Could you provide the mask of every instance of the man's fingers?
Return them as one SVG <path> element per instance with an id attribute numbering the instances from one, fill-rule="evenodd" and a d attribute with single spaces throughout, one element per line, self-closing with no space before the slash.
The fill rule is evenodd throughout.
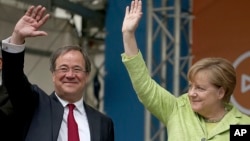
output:
<path id="1" fill-rule="evenodd" d="M 36 7 L 35 8 L 32 12 L 31 17 L 35 19 L 36 19 L 37 15 L 42 8 L 42 7 L 43 6 L 39 5 Z"/>
<path id="2" fill-rule="evenodd" d="M 49 18 L 49 16 L 51 15 L 47 14 L 43 17 L 42 18 L 42 19 L 38 21 L 39 27 L 46 23 L 46 22 Z"/>
<path id="3" fill-rule="evenodd" d="M 33 11 L 35 7 L 34 6 L 30 6 L 32 7 L 29 7 L 25 14 L 25 15 L 30 16 L 31 16 Z"/>
<path id="4" fill-rule="evenodd" d="M 37 13 L 35 19 L 36 17 L 37 22 L 39 22 L 43 17 L 46 10 L 45 6 L 44 8 L 43 6 Z"/>
<path id="5" fill-rule="evenodd" d="M 33 35 L 33 37 L 38 36 L 46 36 L 47 34 L 47 32 L 43 31 L 35 31 Z"/>

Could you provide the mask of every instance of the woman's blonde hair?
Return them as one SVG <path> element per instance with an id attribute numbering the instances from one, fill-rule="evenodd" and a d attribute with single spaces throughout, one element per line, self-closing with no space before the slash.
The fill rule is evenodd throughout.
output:
<path id="1" fill-rule="evenodd" d="M 193 82 L 196 74 L 200 71 L 203 70 L 208 70 L 210 73 L 211 74 L 209 79 L 210 83 L 217 87 L 221 87 L 224 88 L 225 92 L 225 94 L 223 100 L 224 102 L 228 103 L 230 100 L 231 95 L 232 95 L 236 85 L 236 74 L 235 69 L 229 61 L 223 58 L 205 58 L 203 59 L 202 59 L 197 62 L 192 66 L 191 67 L 188 72 L 188 80 L 191 82 Z"/>

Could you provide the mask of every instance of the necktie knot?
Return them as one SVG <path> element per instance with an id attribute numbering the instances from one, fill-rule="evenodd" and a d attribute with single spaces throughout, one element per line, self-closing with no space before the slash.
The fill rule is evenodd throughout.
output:
<path id="1" fill-rule="evenodd" d="M 73 111 L 75 107 L 75 105 L 73 104 L 68 104 L 69 111 Z"/>

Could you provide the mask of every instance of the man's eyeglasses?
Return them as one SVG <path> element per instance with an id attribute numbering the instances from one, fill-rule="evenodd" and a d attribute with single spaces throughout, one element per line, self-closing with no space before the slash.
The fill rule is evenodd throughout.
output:
<path id="1" fill-rule="evenodd" d="M 68 73 L 71 69 L 72 73 L 76 74 L 80 74 L 86 72 L 88 72 L 79 67 L 70 68 L 68 67 L 59 67 L 61 68 L 55 69 L 56 72 L 66 74 L 64 73 Z"/>

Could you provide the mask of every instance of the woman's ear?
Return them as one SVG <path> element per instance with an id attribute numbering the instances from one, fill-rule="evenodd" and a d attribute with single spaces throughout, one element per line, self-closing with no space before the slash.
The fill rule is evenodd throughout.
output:
<path id="1" fill-rule="evenodd" d="M 219 90 L 219 95 L 218 93 L 219 99 L 223 99 L 225 95 L 225 91 L 223 87 L 220 87 Z"/>

